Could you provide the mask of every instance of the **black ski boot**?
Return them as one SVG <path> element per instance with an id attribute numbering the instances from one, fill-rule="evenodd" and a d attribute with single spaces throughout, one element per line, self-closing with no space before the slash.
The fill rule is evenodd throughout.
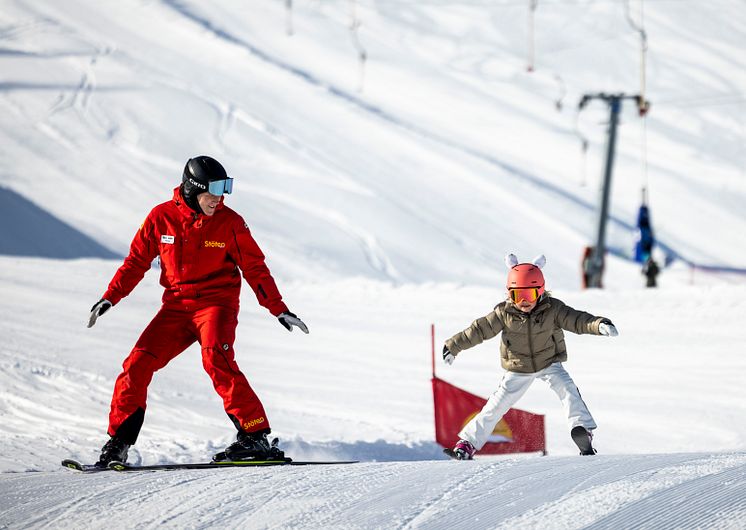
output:
<path id="1" fill-rule="evenodd" d="M 117 437 L 111 437 L 102 448 L 99 460 L 95 463 L 95 467 L 106 468 L 110 462 L 115 461 L 125 463 L 127 459 L 128 450 L 130 446 Z"/>
<path id="2" fill-rule="evenodd" d="M 580 455 L 595 455 L 596 451 L 592 446 L 592 433 L 581 426 L 576 426 L 571 431 L 571 437 L 580 450 Z"/>
<path id="3" fill-rule="evenodd" d="M 237 434 L 237 441 L 228 446 L 224 451 L 218 453 L 213 456 L 213 461 L 281 460 L 285 460 L 284 452 L 277 447 L 279 441 L 276 437 L 270 442 L 267 438 L 267 432 L 246 433 L 242 431 Z"/>

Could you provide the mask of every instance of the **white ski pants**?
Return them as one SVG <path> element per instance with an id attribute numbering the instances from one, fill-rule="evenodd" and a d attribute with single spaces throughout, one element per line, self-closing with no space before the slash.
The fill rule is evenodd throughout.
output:
<path id="1" fill-rule="evenodd" d="M 589 430 L 594 430 L 597 426 L 572 379 L 561 363 L 557 362 L 535 373 L 523 373 L 505 372 L 498 388 L 490 397 L 483 408 L 463 429 L 459 434 L 460 438 L 468 441 L 478 450 L 484 446 L 495 427 L 505 413 L 524 395 L 535 379 L 540 379 L 548 383 L 552 390 L 558 395 L 568 419 L 570 429 L 580 425 Z"/>

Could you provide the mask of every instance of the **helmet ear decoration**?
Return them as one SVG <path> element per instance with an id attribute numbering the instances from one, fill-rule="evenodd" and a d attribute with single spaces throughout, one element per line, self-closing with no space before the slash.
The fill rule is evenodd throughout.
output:
<path id="1" fill-rule="evenodd" d="M 512 269 L 515 266 L 519 264 L 517 257 L 513 253 L 509 253 L 504 257 L 505 264 L 508 269 Z"/>
<path id="2" fill-rule="evenodd" d="M 544 267 L 546 263 L 546 259 L 544 255 L 542 254 L 532 259 L 532 264 L 536 266 L 540 269 Z"/>

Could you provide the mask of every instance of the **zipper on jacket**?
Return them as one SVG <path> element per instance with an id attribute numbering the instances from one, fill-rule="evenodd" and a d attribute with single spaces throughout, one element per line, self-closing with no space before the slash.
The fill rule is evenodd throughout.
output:
<path id="1" fill-rule="evenodd" d="M 531 325 L 532 319 L 530 313 L 527 317 L 528 323 L 528 341 L 530 356 L 533 370 L 534 374 L 537 371 L 536 366 L 535 357 L 533 348 L 532 335 Z"/>

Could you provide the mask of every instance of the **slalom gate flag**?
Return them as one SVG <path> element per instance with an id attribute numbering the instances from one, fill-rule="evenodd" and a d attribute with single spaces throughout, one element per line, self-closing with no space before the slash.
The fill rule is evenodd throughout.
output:
<path id="1" fill-rule="evenodd" d="M 436 440 L 442 447 L 453 447 L 459 439 L 458 433 L 483 407 L 487 400 L 463 390 L 434 376 L 432 380 L 434 401 Z M 483 454 L 499 454 L 525 452 L 541 452 L 546 454 L 546 446 L 544 424 L 544 416 L 531 413 L 517 409 L 510 409 L 496 426 L 489 440 L 479 452 Z"/>

